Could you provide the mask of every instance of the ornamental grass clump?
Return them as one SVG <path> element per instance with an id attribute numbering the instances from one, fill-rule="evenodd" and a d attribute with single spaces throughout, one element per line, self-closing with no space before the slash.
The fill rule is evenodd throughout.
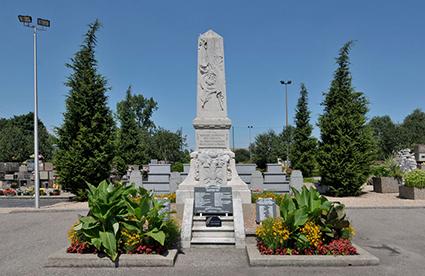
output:
<path id="1" fill-rule="evenodd" d="M 285 194 L 280 205 L 280 213 L 281 217 L 269 218 L 263 221 L 256 231 L 258 248 L 262 254 L 293 255 L 303 254 L 308 255 L 318 254 L 319 255 L 348 255 L 357 254 L 356 249 L 352 246 L 350 241 L 354 234 L 354 230 L 346 218 L 345 209 L 344 205 L 328 201 L 325 197 L 321 196 L 314 188 L 309 188 L 303 187 L 300 192 L 292 188 L 292 195 Z"/>
<path id="2" fill-rule="evenodd" d="M 177 247 L 179 230 L 174 220 L 168 218 L 169 213 L 164 211 L 161 203 L 154 197 L 152 193 L 142 188 L 137 188 L 133 185 L 128 186 L 120 184 L 113 185 L 104 181 L 97 187 L 88 184 L 88 202 L 90 211 L 87 216 L 80 217 L 76 224 L 69 230 L 68 235 L 71 245 L 66 252 L 73 253 L 98 253 L 107 255 L 112 261 L 116 261 L 120 254 L 165 254 L 168 249 Z"/>

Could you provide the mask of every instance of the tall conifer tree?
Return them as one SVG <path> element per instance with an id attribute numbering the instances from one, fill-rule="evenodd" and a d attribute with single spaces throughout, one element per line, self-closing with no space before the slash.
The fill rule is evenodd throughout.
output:
<path id="1" fill-rule="evenodd" d="M 101 25 L 97 19 L 94 23 L 90 24 L 83 43 L 80 49 L 66 66 L 73 70 L 66 83 L 69 88 L 69 93 L 66 100 L 66 108 L 63 125 L 57 129 L 58 139 L 58 149 L 55 155 L 55 164 L 59 178 L 59 183 L 66 189 L 83 196 L 86 188 L 86 182 L 96 185 L 101 181 L 109 178 L 114 151 L 113 143 L 114 123 L 111 112 L 107 105 L 107 98 L 106 93 L 108 89 L 106 79 L 97 71 L 97 61 L 95 57 L 96 33 Z"/>
<path id="2" fill-rule="evenodd" d="M 375 157 L 373 136 L 371 130 L 366 124 L 366 114 L 368 110 L 368 103 L 363 93 L 355 91 L 352 86 L 352 80 L 349 68 L 349 53 L 352 46 L 352 41 L 349 41 L 341 48 L 337 62 L 338 67 L 335 72 L 333 81 L 329 90 L 325 95 L 324 106 L 324 114 L 319 117 L 319 126 L 321 130 L 321 141 L 319 145 L 319 149 L 318 162 L 320 167 L 321 177 L 321 184 L 329 186 L 329 193 L 338 196 L 345 196 L 358 195 L 361 191 L 361 187 L 366 181 L 370 172 L 370 166 Z"/>
<path id="3" fill-rule="evenodd" d="M 304 176 L 312 176 L 315 165 L 315 158 L 317 145 L 317 141 L 312 135 L 312 126 L 310 123 L 310 112 L 308 109 L 308 93 L 306 88 L 304 84 L 301 84 L 300 96 L 298 100 L 296 111 L 295 120 L 296 127 L 294 131 L 291 152 L 291 160 L 293 169 L 301 170 Z"/>

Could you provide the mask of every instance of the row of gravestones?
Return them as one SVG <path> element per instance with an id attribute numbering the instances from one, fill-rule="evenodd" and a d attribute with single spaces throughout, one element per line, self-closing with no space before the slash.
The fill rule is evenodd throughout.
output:
<path id="1" fill-rule="evenodd" d="M 300 171 L 293 171 L 290 178 L 286 174 L 282 172 L 282 168 L 280 164 L 267 164 L 267 170 L 263 173 L 256 170 L 256 164 L 237 164 L 236 168 L 239 175 L 245 183 L 247 183 L 251 190 L 256 191 L 269 191 L 281 193 L 289 192 L 291 186 L 299 189 L 303 184 L 303 177 Z M 175 172 L 171 172 L 170 164 L 159 164 L 155 162 L 151 162 L 148 166 L 148 170 L 147 179 L 144 180 L 141 172 L 138 166 L 130 166 L 129 172 L 127 174 L 124 178 L 125 182 L 133 183 L 137 186 L 141 186 L 156 193 L 168 193 L 175 192 L 178 186 L 185 178 L 188 174 L 190 165 L 185 163 L 183 173 Z"/>

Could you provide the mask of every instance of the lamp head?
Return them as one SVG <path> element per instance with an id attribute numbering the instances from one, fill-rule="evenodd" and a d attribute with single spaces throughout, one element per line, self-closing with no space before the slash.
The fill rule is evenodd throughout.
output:
<path id="1" fill-rule="evenodd" d="M 25 25 L 28 25 L 32 23 L 32 17 L 27 15 L 18 15 L 18 17 L 19 21 Z"/>
<path id="2" fill-rule="evenodd" d="M 39 18 L 37 18 L 37 25 L 44 27 L 50 27 L 50 20 Z"/>

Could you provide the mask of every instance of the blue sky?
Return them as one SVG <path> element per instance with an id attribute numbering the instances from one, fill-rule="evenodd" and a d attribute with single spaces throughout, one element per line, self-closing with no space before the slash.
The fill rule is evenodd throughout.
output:
<path id="1" fill-rule="evenodd" d="M 89 0 L 53 1 L 0 1 L 0 16 L 2 23 L 2 33 L 0 41 L 0 118 L 33 111 L 32 33 L 18 22 L 17 15 L 23 13 L 52 20 L 52 27 L 39 35 L 39 99 L 40 117 L 50 130 L 61 124 L 68 90 L 64 83 L 70 72 L 64 65 L 79 48 L 88 24 L 97 18 L 104 24 L 98 35 L 97 57 L 99 61 L 99 71 L 106 76 L 111 89 L 108 93 L 110 108 L 115 111 L 117 101 L 123 98 L 127 87 L 131 84 L 134 91 L 155 99 L 160 105 L 154 116 L 156 124 L 172 131 L 182 127 L 190 146 L 194 147 L 194 131 L 191 124 L 196 112 L 196 50 L 198 35 L 211 28 L 224 37 L 225 59 L 229 116 L 235 127 L 235 147 L 246 147 L 249 142 L 247 125 L 253 125 L 252 137 L 271 128 L 280 132 L 285 121 L 283 87 L 278 83 L 282 79 L 291 79 L 294 84 L 289 87 L 290 122 L 292 120 L 301 82 L 305 83 L 309 92 L 309 102 L 314 125 L 322 110 L 321 103 L 332 79 L 338 49 L 348 40 L 357 40 L 351 54 L 353 83 L 356 89 L 365 93 L 371 103 L 368 116 L 389 115 L 398 123 L 415 108 L 423 108 L 425 104 L 425 2 L 404 0 L 309 1 L 97 1 Z M 320 135 L 316 126 L 313 134 Z"/>

